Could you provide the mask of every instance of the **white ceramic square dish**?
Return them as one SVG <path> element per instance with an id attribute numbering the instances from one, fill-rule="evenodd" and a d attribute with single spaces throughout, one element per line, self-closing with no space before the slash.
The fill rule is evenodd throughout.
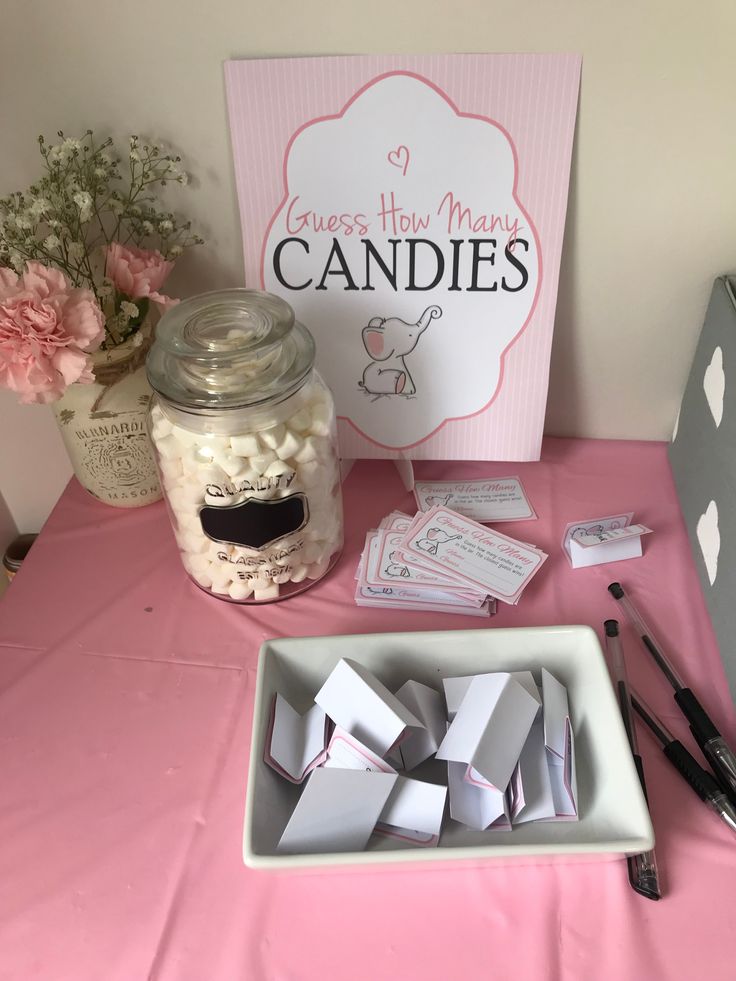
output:
<path id="1" fill-rule="evenodd" d="M 246 798 L 243 855 L 248 867 L 276 869 L 373 865 L 380 863 L 431 863 L 451 861 L 476 864 L 494 859 L 522 864 L 613 859 L 650 849 L 655 839 L 599 642 L 592 628 L 585 626 L 548 627 L 374 634 L 268 640 L 262 647 L 259 657 L 250 766 Z M 442 690 L 441 678 L 497 671 L 532 670 L 537 676 L 543 666 L 553 673 L 568 689 L 575 740 L 579 813 L 578 822 L 532 823 L 509 830 L 473 831 L 446 817 L 438 848 L 412 847 L 394 839 L 373 837 L 366 852 L 278 855 L 277 844 L 301 790 L 280 777 L 264 763 L 263 752 L 272 697 L 278 690 L 298 711 L 304 712 L 340 657 L 348 657 L 366 666 L 393 692 L 410 678 Z M 414 777 L 442 782 L 442 763 L 432 760 L 411 772 Z"/>

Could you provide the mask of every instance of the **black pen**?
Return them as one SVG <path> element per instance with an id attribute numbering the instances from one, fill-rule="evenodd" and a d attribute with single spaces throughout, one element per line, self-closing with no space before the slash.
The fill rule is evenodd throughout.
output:
<path id="1" fill-rule="evenodd" d="M 630 696 L 635 710 L 660 742 L 667 757 L 702 800 L 710 807 L 731 830 L 736 834 L 736 810 L 710 772 L 701 767 L 684 746 L 666 727 L 639 695 L 632 691 Z"/>
<path id="2" fill-rule="evenodd" d="M 645 646 L 675 691 L 675 701 L 687 719 L 700 746 L 732 802 L 736 804 L 736 756 L 689 687 L 687 687 L 647 625 L 625 593 L 620 583 L 614 582 L 607 588 L 623 608 L 632 626 L 636 630 Z"/>
<path id="3" fill-rule="evenodd" d="M 648 800 L 642 761 L 639 753 L 622 647 L 619 637 L 618 622 L 614 620 L 606 620 L 604 624 L 607 649 L 612 665 L 619 707 L 643 793 L 648 806 Z M 626 857 L 630 884 L 635 891 L 649 899 L 658 900 L 661 896 L 655 853 L 653 848 L 646 852 Z"/>

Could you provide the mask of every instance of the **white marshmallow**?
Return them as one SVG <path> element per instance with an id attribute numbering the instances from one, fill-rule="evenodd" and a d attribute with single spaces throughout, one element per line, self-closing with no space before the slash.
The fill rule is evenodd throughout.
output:
<path id="1" fill-rule="evenodd" d="M 231 436 L 230 441 L 232 452 L 236 455 L 245 458 L 257 455 L 261 452 L 261 447 L 258 439 L 255 434 L 246 434 L 238 436 Z"/>
<path id="2" fill-rule="evenodd" d="M 213 580 L 210 588 L 212 592 L 221 595 L 229 595 L 230 585 L 232 585 L 228 582 L 224 582 L 217 580 Z"/>
<path id="3" fill-rule="evenodd" d="M 295 474 L 295 470 L 282 460 L 276 459 L 263 473 L 263 477 L 282 477 L 287 478 Z"/>
<path id="4" fill-rule="evenodd" d="M 255 601 L 263 601 L 277 598 L 279 595 L 279 586 L 275 582 L 262 589 L 255 589 L 253 593 Z"/>
<path id="5" fill-rule="evenodd" d="M 278 457 L 282 460 L 286 460 L 295 456 L 300 450 L 303 444 L 301 438 L 289 430 L 287 430 L 284 438 L 276 449 Z"/>
<path id="6" fill-rule="evenodd" d="M 273 576 L 273 582 L 280 585 L 289 582 L 291 579 L 291 573 L 287 571 Z"/>
<path id="7" fill-rule="evenodd" d="M 154 441 L 157 441 L 163 439 L 172 433 L 173 425 L 166 419 L 162 417 L 154 422 L 151 429 L 151 436 Z"/>
<path id="8" fill-rule="evenodd" d="M 288 420 L 288 427 L 293 431 L 303 434 L 309 431 L 311 424 L 311 413 L 307 407 L 303 407 L 291 416 Z"/>
<path id="9" fill-rule="evenodd" d="M 183 447 L 189 448 L 195 446 L 201 438 L 198 434 L 179 426 L 174 425 L 172 429 L 172 434 Z"/>
<path id="10" fill-rule="evenodd" d="M 164 477 L 169 480 L 174 481 L 180 478 L 183 474 L 183 468 L 181 459 L 177 458 L 170 459 L 162 459 L 160 465 L 161 471 Z"/>
<path id="11" fill-rule="evenodd" d="M 300 583 L 307 577 L 308 569 L 307 565 L 298 565 L 291 573 L 290 580 L 294 583 Z"/>
<path id="12" fill-rule="evenodd" d="M 251 457 L 249 461 L 251 467 L 261 476 L 271 464 L 276 461 L 277 457 L 273 451 L 267 449 L 264 453 Z"/>
<path id="13" fill-rule="evenodd" d="M 173 460 L 182 457 L 182 449 L 179 443 L 172 435 L 168 435 L 161 438 L 155 439 L 155 445 L 158 452 L 163 460 Z"/>
<path id="14" fill-rule="evenodd" d="M 214 461 L 228 476 L 232 477 L 240 471 L 243 467 L 243 460 L 239 457 L 223 453 L 215 453 Z"/>
<path id="15" fill-rule="evenodd" d="M 284 424 L 279 424 L 269 429 L 264 430 L 259 433 L 259 439 L 269 449 L 274 450 L 283 441 L 286 434 L 286 430 Z"/>
<path id="16" fill-rule="evenodd" d="M 245 599 L 252 594 L 253 590 L 249 584 L 245 582 L 238 581 L 231 584 L 228 591 L 230 596 L 233 600 L 241 600 Z"/>
<path id="17" fill-rule="evenodd" d="M 315 487 L 323 481 L 324 475 L 324 468 L 317 459 L 299 465 L 298 475 L 300 480 L 304 487 L 309 488 Z"/>
<path id="18" fill-rule="evenodd" d="M 207 570 L 202 570 L 200 571 L 193 571 L 192 576 L 201 587 L 208 589 L 212 587 L 212 579 Z"/>
<path id="19" fill-rule="evenodd" d="M 191 554 L 187 556 L 191 568 L 194 573 L 207 572 L 209 576 L 211 561 L 207 555 L 203 553 Z"/>
<path id="20" fill-rule="evenodd" d="M 326 558 L 310 566 L 307 572 L 307 578 L 314 580 L 318 579 L 326 573 L 329 565 L 329 558 Z"/>
<path id="21" fill-rule="evenodd" d="M 181 536 L 181 542 L 185 551 L 191 554 L 198 554 L 205 553 L 208 549 L 209 541 L 201 532 L 198 536 L 196 532 L 186 531 Z"/>
<path id="22" fill-rule="evenodd" d="M 331 419 L 332 415 L 330 407 L 324 402 L 318 402 L 312 406 L 312 418 L 310 430 L 313 435 L 324 436 L 330 435 L 331 429 Z"/>
<path id="23" fill-rule="evenodd" d="M 252 485 L 258 480 L 260 475 L 254 470 L 247 465 L 236 473 L 232 475 L 232 484 L 241 485 L 247 484 Z"/>
<path id="24" fill-rule="evenodd" d="M 311 462 L 319 458 L 320 454 L 319 450 L 320 448 L 318 440 L 312 435 L 306 437 L 300 449 L 293 455 L 295 462 L 301 464 Z"/>
<path id="25" fill-rule="evenodd" d="M 197 441 L 200 447 L 200 451 L 204 453 L 205 450 L 210 450 L 212 454 L 218 452 L 227 452 L 230 447 L 230 437 L 211 434 L 201 434 L 197 436 Z"/>

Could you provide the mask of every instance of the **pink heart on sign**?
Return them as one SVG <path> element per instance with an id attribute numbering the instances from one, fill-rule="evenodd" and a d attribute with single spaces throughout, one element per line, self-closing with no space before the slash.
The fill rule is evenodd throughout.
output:
<path id="1" fill-rule="evenodd" d="M 432 541 L 436 539 L 439 535 L 440 529 L 432 528 L 427 531 L 427 538 Z"/>
<path id="2" fill-rule="evenodd" d="M 410 155 L 409 150 L 405 145 L 399 145 L 396 149 L 389 152 L 386 158 L 390 164 L 397 167 L 402 170 L 402 175 L 405 176 L 408 168 Z"/>

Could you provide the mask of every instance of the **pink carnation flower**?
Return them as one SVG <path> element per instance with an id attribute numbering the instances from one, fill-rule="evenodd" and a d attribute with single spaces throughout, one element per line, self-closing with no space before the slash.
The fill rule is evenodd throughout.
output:
<path id="1" fill-rule="evenodd" d="M 0 383 L 18 394 L 22 403 L 47 403 L 58 400 L 71 383 L 94 383 L 90 354 L 98 348 L 105 335 L 103 315 L 93 293 L 86 288 L 73 288 L 60 270 L 30 260 L 20 277 L 9 268 L 0 268 Z"/>
<path id="2" fill-rule="evenodd" d="M 118 242 L 113 242 L 108 246 L 106 262 L 106 275 L 113 283 L 118 291 L 133 299 L 148 298 L 161 305 L 164 309 L 179 302 L 159 293 L 161 287 L 173 268 L 174 263 L 166 260 L 160 252 L 124 246 Z"/>

